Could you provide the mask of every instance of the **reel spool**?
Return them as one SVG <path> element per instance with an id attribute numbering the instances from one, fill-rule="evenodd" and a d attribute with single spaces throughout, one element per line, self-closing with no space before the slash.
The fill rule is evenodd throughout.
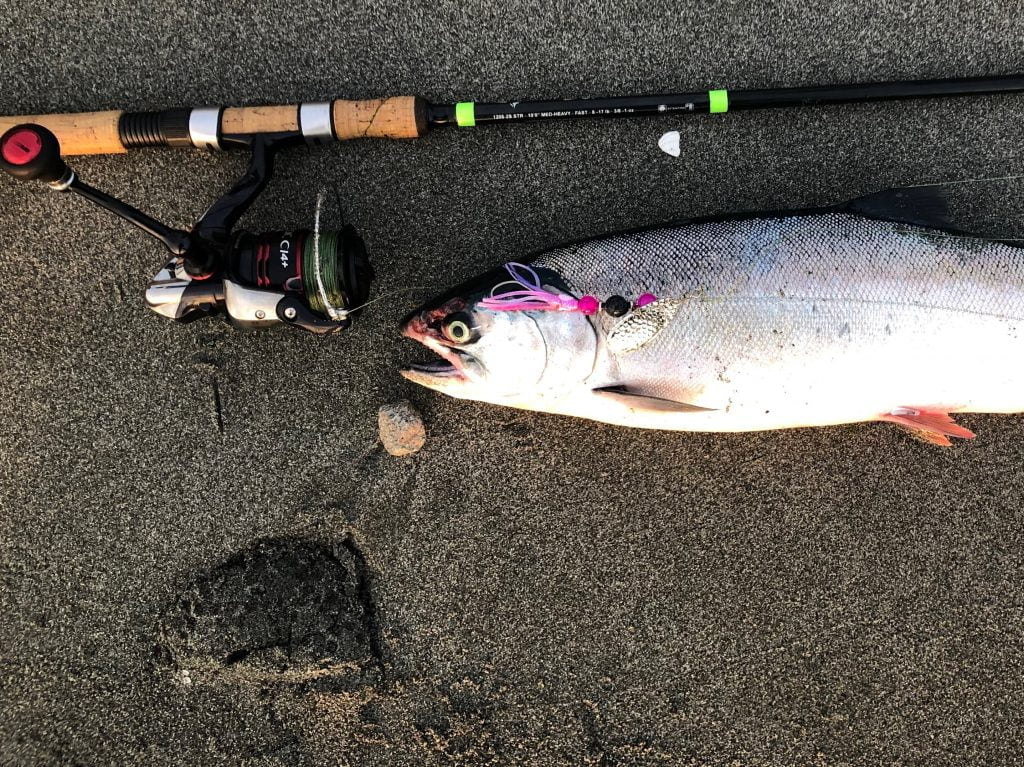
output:
<path id="1" fill-rule="evenodd" d="M 301 132 L 220 137 L 221 144 L 245 146 L 251 149 L 249 168 L 233 187 L 212 205 L 189 231 L 170 228 L 136 209 L 82 182 L 61 158 L 58 140 L 47 128 L 31 123 L 12 127 L 0 137 L 0 168 L 17 179 L 45 181 L 53 190 L 74 192 L 142 229 L 162 243 L 173 255 L 148 285 L 144 300 L 153 311 L 182 323 L 221 313 L 238 326 L 259 327 L 286 324 L 319 334 L 331 334 L 347 328 L 368 297 L 373 274 L 362 239 L 350 224 L 336 230 L 304 229 L 258 233 L 231 230 L 271 178 L 275 151 L 304 141 Z"/>
<path id="2" fill-rule="evenodd" d="M 268 232 L 257 235 L 242 233 L 236 237 L 229 260 L 231 273 L 248 286 L 304 296 L 311 309 L 322 316 L 329 317 L 364 303 L 368 296 L 370 273 L 364 245 L 352 226 L 346 226 L 340 230 L 321 231 L 318 239 L 313 231 L 304 229 L 291 232 Z"/>

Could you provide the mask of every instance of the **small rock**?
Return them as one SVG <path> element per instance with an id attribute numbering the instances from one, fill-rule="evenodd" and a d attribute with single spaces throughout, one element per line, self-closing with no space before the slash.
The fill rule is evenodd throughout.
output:
<path id="1" fill-rule="evenodd" d="M 381 406 L 378 415 L 378 422 L 380 439 L 387 452 L 395 456 L 406 456 L 418 452 L 424 445 L 426 438 L 425 428 L 420 413 L 407 399 Z"/>

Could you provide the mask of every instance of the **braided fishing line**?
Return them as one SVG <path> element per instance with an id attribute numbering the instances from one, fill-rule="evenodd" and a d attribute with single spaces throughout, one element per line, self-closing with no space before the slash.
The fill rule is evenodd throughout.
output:
<path id="1" fill-rule="evenodd" d="M 340 259 L 338 249 L 339 233 L 335 230 L 328 230 L 323 232 L 315 231 L 314 237 L 306 242 L 303 255 L 312 265 L 312 269 L 303 270 L 303 286 L 311 309 L 334 319 L 339 310 L 345 310 L 347 302 L 339 267 Z"/>
<path id="2" fill-rule="evenodd" d="M 343 314 L 348 314 L 362 309 L 386 298 L 405 293 L 421 290 L 437 290 L 437 286 L 416 285 L 397 289 L 384 293 L 377 297 L 355 307 L 343 311 Z"/>
<path id="3" fill-rule="evenodd" d="M 366 298 L 366 292 L 359 287 L 365 282 L 372 278 L 372 270 L 365 261 L 365 253 L 361 241 L 351 228 L 344 225 L 341 204 L 335 189 L 336 214 L 342 221 L 342 228 L 323 230 L 321 224 L 324 201 L 327 193 L 325 189 L 320 189 L 317 198 L 312 235 L 304 244 L 303 257 L 310 267 L 302 271 L 302 285 L 308 304 L 313 311 L 337 321 L 345 320 L 351 314 L 366 304 L 352 308 L 352 304 Z"/>

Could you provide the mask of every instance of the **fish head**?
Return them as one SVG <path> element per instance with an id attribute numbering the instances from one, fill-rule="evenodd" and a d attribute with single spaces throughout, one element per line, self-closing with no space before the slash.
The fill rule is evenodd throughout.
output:
<path id="1" fill-rule="evenodd" d="M 593 371 L 597 354 L 597 334 L 590 320 L 580 312 L 500 310 L 486 308 L 479 302 L 491 295 L 493 289 L 507 280 L 507 273 L 496 270 L 456 288 L 429 302 L 406 317 L 401 326 L 403 335 L 419 342 L 438 355 L 437 359 L 405 368 L 400 373 L 409 380 L 454 397 L 545 411 L 545 403 L 567 396 L 584 387 L 587 378 Z"/>

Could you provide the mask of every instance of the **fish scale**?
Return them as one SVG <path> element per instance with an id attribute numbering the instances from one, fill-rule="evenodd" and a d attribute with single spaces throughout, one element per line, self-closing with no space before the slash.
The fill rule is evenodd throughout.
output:
<path id="1" fill-rule="evenodd" d="M 556 271 L 574 291 L 599 296 L 653 292 L 659 297 L 684 298 L 697 293 L 709 296 L 777 294 L 789 297 L 856 300 L 901 303 L 939 301 L 938 306 L 1021 318 L 1024 313 L 1020 292 L 1024 285 L 1024 259 L 1021 248 L 982 239 L 947 235 L 941 231 L 838 213 L 822 215 L 719 221 L 620 235 L 545 252 L 533 264 Z"/>

